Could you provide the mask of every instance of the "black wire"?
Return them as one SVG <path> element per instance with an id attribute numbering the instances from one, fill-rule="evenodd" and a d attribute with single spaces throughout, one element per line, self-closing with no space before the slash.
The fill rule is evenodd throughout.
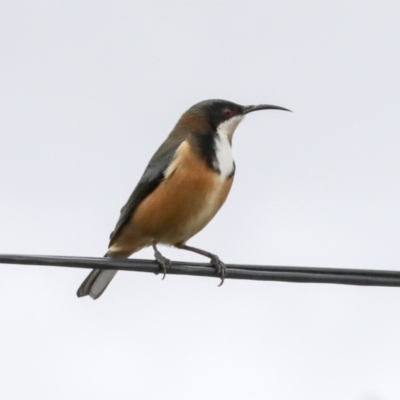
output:
<path id="1" fill-rule="evenodd" d="M 227 264 L 227 278 L 237 279 L 313 283 L 324 283 L 371 286 L 385 286 L 400 287 L 400 271 L 352 269 L 305 267 L 248 265 L 232 264 Z M 161 272 L 158 264 L 151 260 L 73 257 L 53 256 L 0 254 L 0 264 L 19 264 L 81 268 L 112 269 L 153 273 L 157 274 Z M 190 262 L 173 262 L 168 274 L 177 275 L 186 275 L 216 277 L 215 269 L 210 264 Z"/>

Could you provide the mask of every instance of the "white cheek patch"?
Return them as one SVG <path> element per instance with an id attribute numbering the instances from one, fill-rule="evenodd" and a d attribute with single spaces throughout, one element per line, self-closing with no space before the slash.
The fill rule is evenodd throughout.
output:
<path id="1" fill-rule="evenodd" d="M 218 126 L 217 131 L 218 135 L 222 136 L 226 136 L 230 138 L 231 138 L 235 130 L 238 125 L 242 120 L 245 116 L 239 115 L 231 118 L 223 122 Z"/>
<path id="2" fill-rule="evenodd" d="M 234 163 L 231 144 L 231 139 L 234 132 L 236 128 L 243 118 L 241 115 L 233 117 L 219 125 L 217 131 L 217 136 L 215 144 L 216 158 L 216 163 L 215 168 L 219 169 L 221 178 L 224 179 L 231 175 L 234 169 Z"/>

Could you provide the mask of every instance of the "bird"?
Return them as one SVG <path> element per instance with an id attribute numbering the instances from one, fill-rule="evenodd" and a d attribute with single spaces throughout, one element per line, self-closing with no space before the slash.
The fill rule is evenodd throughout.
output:
<path id="1" fill-rule="evenodd" d="M 236 168 L 232 152 L 232 138 L 236 128 L 247 114 L 259 110 L 290 110 L 282 107 L 266 104 L 244 106 L 225 100 L 213 99 L 199 102 L 184 112 L 166 139 L 151 158 L 140 180 L 122 209 L 114 230 L 111 234 L 106 258 L 126 258 L 146 247 L 153 246 L 155 259 L 164 273 L 164 277 L 171 265 L 171 261 L 162 255 L 157 246 L 162 244 L 193 252 L 209 258 L 221 280 L 221 286 L 226 276 L 226 266 L 217 255 L 201 249 L 187 245 L 186 242 L 204 228 L 213 218 L 224 203 L 232 186 Z M 93 269 L 78 289 L 77 296 L 82 297 L 88 295 L 94 299 L 100 297 L 117 272 L 116 270 L 107 270 Z"/>

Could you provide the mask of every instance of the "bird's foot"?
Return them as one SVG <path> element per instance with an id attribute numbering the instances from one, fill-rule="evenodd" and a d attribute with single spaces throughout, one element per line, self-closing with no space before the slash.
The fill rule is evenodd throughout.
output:
<path id="1" fill-rule="evenodd" d="M 160 266 L 162 270 L 163 274 L 163 278 L 161 279 L 164 279 L 168 270 L 171 266 L 171 261 L 163 256 L 156 248 L 155 251 L 154 255 L 157 262 Z"/>
<path id="2" fill-rule="evenodd" d="M 226 266 L 219 258 L 217 255 L 212 255 L 211 260 L 211 264 L 215 267 L 217 275 L 221 278 L 221 281 L 219 285 L 217 286 L 221 286 L 224 282 L 225 279 L 227 275 L 227 271 Z"/>

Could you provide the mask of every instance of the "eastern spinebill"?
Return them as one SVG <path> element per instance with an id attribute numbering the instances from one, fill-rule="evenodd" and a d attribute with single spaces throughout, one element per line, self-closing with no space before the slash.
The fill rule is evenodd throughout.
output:
<path id="1" fill-rule="evenodd" d="M 172 263 L 159 252 L 156 244 L 163 244 L 194 252 L 209 258 L 217 273 L 221 278 L 221 285 L 226 275 L 226 267 L 217 255 L 194 247 L 188 246 L 186 242 L 205 227 L 216 214 L 225 201 L 230 190 L 235 172 L 235 165 L 232 154 L 232 137 L 235 130 L 246 114 L 254 111 L 271 109 L 291 111 L 285 108 L 271 105 L 260 105 L 244 106 L 223 100 L 207 100 L 194 105 L 183 114 L 167 138 L 154 154 L 146 168 L 139 182 L 123 208 L 115 228 L 110 237 L 109 247 L 105 257 L 118 258 L 126 258 L 145 247 L 152 246 L 155 252 L 155 258 L 165 274 Z M 101 295 L 117 272 L 116 270 L 99 270 L 95 269 L 88 276 L 77 291 L 78 298 L 88 295 L 95 299 Z"/>

